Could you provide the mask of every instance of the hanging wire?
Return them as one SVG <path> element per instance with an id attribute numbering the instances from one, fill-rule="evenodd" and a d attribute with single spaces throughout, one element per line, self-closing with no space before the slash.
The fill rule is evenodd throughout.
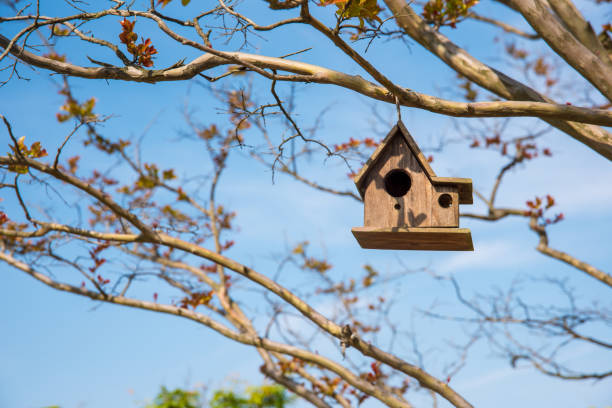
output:
<path id="1" fill-rule="evenodd" d="M 401 113 L 401 108 L 399 99 L 397 95 L 394 95 L 396 104 L 397 115 L 398 119 L 398 123 L 400 123 L 402 122 Z"/>

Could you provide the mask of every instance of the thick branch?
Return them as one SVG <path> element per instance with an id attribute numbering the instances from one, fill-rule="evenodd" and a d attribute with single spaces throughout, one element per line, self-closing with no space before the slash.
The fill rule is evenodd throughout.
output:
<path id="1" fill-rule="evenodd" d="M 541 0 L 511 0 L 533 29 L 537 31 L 552 49 L 600 91 L 608 100 L 612 101 L 612 61 L 608 60 L 606 54 L 597 55 L 592 52 L 560 24 L 546 8 Z"/>
<path id="2" fill-rule="evenodd" d="M 412 9 L 406 0 L 384 0 L 386 4 L 394 15 L 397 23 L 408 35 L 443 61 L 457 72 L 484 88 L 506 99 L 514 100 L 551 101 L 551 100 L 525 85 L 484 64 L 456 45 L 446 37 L 427 25 Z M 585 144 L 612 161 L 612 135 L 602 128 L 556 119 L 543 119 L 553 126 L 565 132 L 580 142 Z"/>
<path id="3" fill-rule="evenodd" d="M 131 66 L 125 67 L 83 67 L 36 55 L 14 45 L 11 52 L 23 61 L 38 67 L 73 76 L 94 79 L 113 79 L 138 82 L 147 82 L 176 81 L 190 79 L 202 72 L 222 65 L 233 64 L 253 65 L 262 68 L 267 68 L 295 73 L 297 76 L 269 76 L 278 80 L 302 82 L 314 82 L 324 84 L 332 84 L 352 90 L 374 99 L 390 103 L 395 103 L 393 96 L 383 87 L 374 84 L 360 77 L 305 63 L 284 59 L 237 52 L 231 53 L 232 59 L 206 54 L 183 66 L 164 70 L 147 70 Z M 585 108 L 542 102 L 509 101 L 465 103 L 446 100 L 406 89 L 402 89 L 402 105 L 423 109 L 436 113 L 458 117 L 539 117 L 545 119 L 568 119 L 581 122 L 612 126 L 612 112 L 606 110 Z M 10 40 L 0 34 L 0 46 L 7 46 Z M 609 147 L 612 160 L 612 138 Z"/>
<path id="4" fill-rule="evenodd" d="M 598 57 L 606 62 L 610 62 L 610 58 L 607 51 L 599 41 L 590 23 L 586 21 L 580 12 L 570 0 L 555 0 L 547 2 L 561 20 L 567 29 L 585 46 Z"/>

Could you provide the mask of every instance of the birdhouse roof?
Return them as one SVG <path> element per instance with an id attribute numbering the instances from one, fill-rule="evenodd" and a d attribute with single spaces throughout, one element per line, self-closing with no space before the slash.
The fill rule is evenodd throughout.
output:
<path id="1" fill-rule="evenodd" d="M 380 159 L 385 148 L 391 141 L 395 137 L 401 137 L 404 141 L 411 152 L 417 159 L 421 167 L 432 184 L 437 185 L 456 185 L 458 188 L 460 204 L 473 204 L 472 189 L 472 180 L 468 178 L 438 177 L 430 166 L 429 163 L 408 131 L 402 122 L 398 122 L 390 131 L 361 169 L 353 179 L 362 198 L 364 198 L 367 176 L 374 167 L 375 163 Z"/>

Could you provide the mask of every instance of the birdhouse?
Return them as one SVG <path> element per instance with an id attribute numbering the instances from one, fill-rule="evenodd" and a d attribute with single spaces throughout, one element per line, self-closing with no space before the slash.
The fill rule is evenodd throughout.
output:
<path id="1" fill-rule="evenodd" d="M 361 247 L 373 249 L 440 250 L 473 251 L 473 246 L 470 229 L 459 228 L 459 204 L 473 204 L 471 179 L 439 177 L 435 175 L 428 162 L 403 124 L 399 122 L 389 133 L 375 151 L 354 179 L 355 183 L 364 203 L 364 226 L 352 228 L 352 232 Z"/>

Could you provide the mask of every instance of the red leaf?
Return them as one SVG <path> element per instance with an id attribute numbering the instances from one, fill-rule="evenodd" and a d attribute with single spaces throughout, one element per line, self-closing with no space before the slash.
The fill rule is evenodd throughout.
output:
<path id="1" fill-rule="evenodd" d="M 487 147 L 491 145 L 496 145 L 501 143 L 501 140 L 500 135 L 496 135 L 495 137 L 489 138 L 485 138 L 485 142 L 486 146 Z"/>

